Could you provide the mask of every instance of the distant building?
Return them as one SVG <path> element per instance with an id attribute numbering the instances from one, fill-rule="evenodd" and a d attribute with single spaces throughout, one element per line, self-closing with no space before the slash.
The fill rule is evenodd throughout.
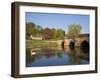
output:
<path id="1" fill-rule="evenodd" d="M 42 37 L 41 36 L 37 37 L 35 37 L 31 35 L 30 38 L 33 40 L 42 40 Z"/>

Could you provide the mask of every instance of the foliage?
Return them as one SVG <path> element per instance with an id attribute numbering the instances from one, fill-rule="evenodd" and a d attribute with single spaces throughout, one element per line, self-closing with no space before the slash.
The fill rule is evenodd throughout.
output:
<path id="1" fill-rule="evenodd" d="M 29 36 L 33 33 L 33 29 L 35 26 L 35 24 L 33 23 L 26 23 L 26 35 Z"/>
<path id="2" fill-rule="evenodd" d="M 62 29 L 57 29 L 56 34 L 56 38 L 58 39 L 62 39 L 64 37 L 65 33 Z"/>
<path id="3" fill-rule="evenodd" d="M 26 24 L 26 39 L 32 39 L 30 37 L 31 35 L 35 37 L 42 37 L 44 39 L 62 39 L 63 38 L 65 34 L 64 30 L 60 29 L 51 28 L 53 29 L 46 27 L 48 28 L 44 28 L 39 25 L 34 24 L 36 23 L 29 22 L 27 23 Z"/>
<path id="4" fill-rule="evenodd" d="M 46 27 L 43 31 L 43 39 L 52 39 L 53 35 L 53 33 L 51 29 L 47 28 Z"/>
<path id="5" fill-rule="evenodd" d="M 62 29 L 56 29 L 52 28 L 54 29 L 45 28 L 43 31 L 43 35 L 44 39 L 62 39 L 64 37 L 65 33 Z"/>
<path id="6" fill-rule="evenodd" d="M 79 24 L 71 24 L 69 25 L 68 26 L 68 31 L 67 36 L 71 38 L 73 38 L 77 37 L 80 33 L 81 29 L 81 25 Z"/>
<path id="7" fill-rule="evenodd" d="M 30 39 L 30 37 L 31 35 L 36 36 L 40 36 L 41 34 L 41 28 L 42 30 L 41 26 L 38 25 L 38 26 L 34 23 L 26 23 L 26 39 Z"/>

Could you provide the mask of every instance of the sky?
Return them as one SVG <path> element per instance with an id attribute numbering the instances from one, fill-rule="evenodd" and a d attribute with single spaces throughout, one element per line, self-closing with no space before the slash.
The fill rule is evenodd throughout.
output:
<path id="1" fill-rule="evenodd" d="M 73 24 L 80 24 L 82 29 L 81 28 L 81 33 L 89 33 L 89 29 L 90 25 L 89 26 L 90 19 L 89 21 L 90 17 L 89 15 L 85 15 L 73 14 L 60 14 L 56 13 L 58 14 L 52 13 L 53 14 L 49 13 L 38 13 L 30 12 L 26 12 L 25 16 L 26 22 L 32 22 L 36 24 L 37 25 L 39 25 L 43 27 L 44 28 L 48 27 L 50 28 L 54 28 L 58 29 L 56 28 L 63 29 L 67 34 L 68 30 L 68 25 Z"/>

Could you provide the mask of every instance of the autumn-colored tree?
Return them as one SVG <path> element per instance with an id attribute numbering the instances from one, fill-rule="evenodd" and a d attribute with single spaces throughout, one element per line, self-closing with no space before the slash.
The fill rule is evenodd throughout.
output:
<path id="1" fill-rule="evenodd" d="M 42 33 L 43 33 L 43 39 L 52 39 L 53 35 L 53 33 L 51 29 L 47 28 L 45 28 Z"/>

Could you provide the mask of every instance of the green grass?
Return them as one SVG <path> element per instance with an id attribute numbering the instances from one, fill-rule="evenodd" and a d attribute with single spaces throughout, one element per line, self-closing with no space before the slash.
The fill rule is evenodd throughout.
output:
<path id="1" fill-rule="evenodd" d="M 59 45 L 55 42 L 49 42 L 53 40 L 26 40 L 26 48 L 30 48 L 39 47 L 55 47 Z"/>

